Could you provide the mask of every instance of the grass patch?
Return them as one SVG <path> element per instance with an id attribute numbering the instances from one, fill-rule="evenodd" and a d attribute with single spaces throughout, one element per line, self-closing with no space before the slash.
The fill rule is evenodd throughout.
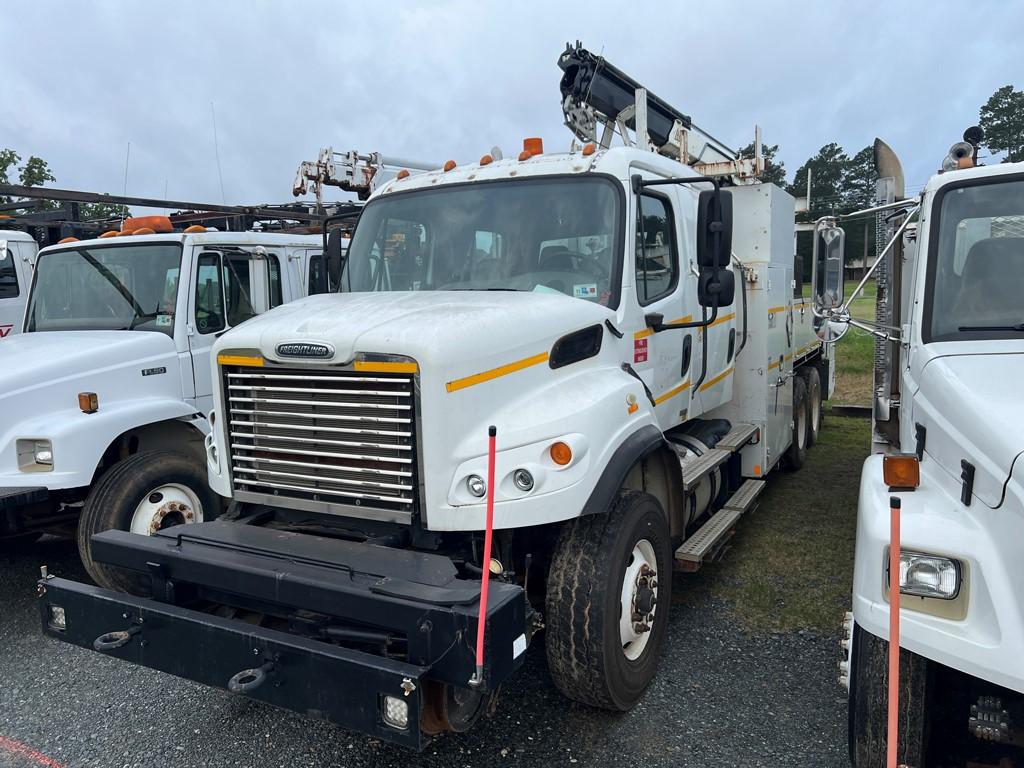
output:
<path id="1" fill-rule="evenodd" d="M 837 382 L 833 402 L 841 404 L 869 405 L 871 401 L 873 374 L 874 337 L 865 331 L 852 326 L 837 344 L 836 357 Z M 875 316 L 876 284 L 872 279 L 865 286 L 861 295 L 851 302 L 850 310 L 853 317 L 862 320 L 873 320 Z M 847 281 L 844 294 L 849 298 L 857 284 L 857 281 Z"/>
<path id="2" fill-rule="evenodd" d="M 805 466 L 797 472 L 777 470 L 770 477 L 757 511 L 739 523 L 729 551 L 720 562 L 706 565 L 696 574 L 677 579 L 678 601 L 685 603 L 708 591 L 727 602 L 740 621 L 752 629 L 784 631 L 805 628 L 823 631 L 835 631 L 851 601 L 857 499 L 861 466 L 870 446 L 870 420 L 830 416 L 823 425 L 819 441 L 810 451 Z"/>

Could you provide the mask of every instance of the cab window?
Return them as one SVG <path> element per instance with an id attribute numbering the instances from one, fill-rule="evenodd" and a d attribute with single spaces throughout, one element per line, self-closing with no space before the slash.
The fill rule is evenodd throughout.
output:
<path id="1" fill-rule="evenodd" d="M 638 299 L 641 305 L 646 305 L 671 293 L 678 282 L 678 258 L 671 210 L 667 200 L 659 196 L 640 195 L 639 201 L 636 234 L 636 282 Z"/>
<path id="2" fill-rule="evenodd" d="M 279 262 L 273 254 L 259 255 L 244 251 L 204 251 L 198 258 L 195 307 L 197 329 L 202 334 L 217 332 L 237 325 L 283 302 L 283 294 Z"/>
<path id="3" fill-rule="evenodd" d="M 13 255 L 10 249 L 5 249 L 0 252 L 0 299 L 13 298 L 19 296 L 19 289 Z"/>

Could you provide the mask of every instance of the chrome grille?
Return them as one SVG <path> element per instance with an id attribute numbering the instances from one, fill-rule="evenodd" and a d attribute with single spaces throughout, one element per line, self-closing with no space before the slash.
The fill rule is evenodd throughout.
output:
<path id="1" fill-rule="evenodd" d="M 227 431 L 234 490 L 274 497 L 285 507 L 290 499 L 317 502 L 412 513 L 417 505 L 414 376 L 329 370 L 269 368 L 226 368 L 224 374 Z"/>

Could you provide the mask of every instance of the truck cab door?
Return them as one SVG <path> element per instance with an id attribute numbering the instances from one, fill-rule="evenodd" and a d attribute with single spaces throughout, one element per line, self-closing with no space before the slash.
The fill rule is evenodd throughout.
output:
<path id="1" fill-rule="evenodd" d="M 226 331 L 267 310 L 284 302 L 281 260 L 283 254 L 259 248 L 253 250 L 217 249 L 196 250 L 189 302 L 189 349 L 197 410 L 206 413 L 212 406 L 213 386 L 210 352 L 215 340 Z"/>
<path id="2" fill-rule="evenodd" d="M 641 324 L 645 325 L 644 317 L 653 314 L 661 315 L 665 323 L 689 322 L 685 306 L 686 284 L 681 248 L 680 218 L 674 204 L 678 198 L 673 195 L 648 189 L 635 196 L 634 239 L 634 296 L 630 299 L 638 304 Z M 632 364 L 648 386 L 656 402 L 658 420 L 664 430 L 673 426 L 686 417 L 679 415 L 688 408 L 689 398 L 688 382 L 694 358 L 695 340 L 692 330 L 666 330 L 656 334 L 647 326 L 634 333 Z"/>
<path id="3" fill-rule="evenodd" d="M 0 341 L 21 329 L 25 301 L 27 293 L 27 273 L 19 259 L 19 243 L 0 240 Z"/>

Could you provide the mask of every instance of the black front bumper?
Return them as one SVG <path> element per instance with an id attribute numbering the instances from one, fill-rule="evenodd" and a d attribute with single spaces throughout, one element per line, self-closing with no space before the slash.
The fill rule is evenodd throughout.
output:
<path id="1" fill-rule="evenodd" d="M 93 537 L 93 553 L 97 560 L 150 575 L 154 598 L 141 598 L 55 578 L 39 581 L 42 630 L 52 637 L 204 684 L 226 689 L 234 677 L 260 681 L 242 694 L 413 748 L 423 748 L 430 738 L 420 725 L 438 682 L 465 688 L 474 671 L 479 582 L 460 579 L 449 558 L 440 555 L 282 532 L 236 523 L 213 522 L 173 528 L 150 538 L 112 530 Z M 492 583 L 488 607 L 483 691 L 493 691 L 521 665 L 526 641 L 526 600 L 519 586 Z M 333 629 L 400 638 L 400 657 L 332 641 Z M 403 700 L 408 708 L 408 728 L 397 728 L 383 719 L 385 695 Z M 272 615 L 272 627 L 250 623 L 253 615 Z M 54 619 L 54 608 L 63 609 L 64 625 Z M 234 608 L 212 612 L 214 605 Z"/>

